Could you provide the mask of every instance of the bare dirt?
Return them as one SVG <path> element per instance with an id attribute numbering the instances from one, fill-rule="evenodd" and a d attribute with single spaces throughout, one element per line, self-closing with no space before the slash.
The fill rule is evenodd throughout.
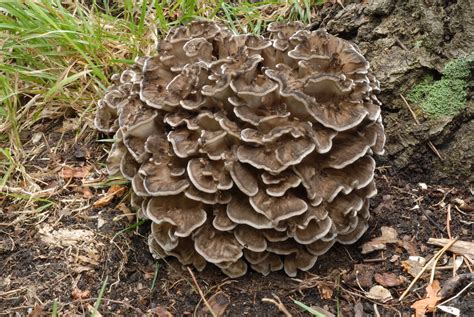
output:
<path id="1" fill-rule="evenodd" d="M 327 4 L 314 16 L 314 27 L 325 27 L 331 32 L 356 42 L 368 57 L 382 83 L 385 121 L 388 137 L 387 156 L 380 158 L 377 179 L 379 193 L 372 203 L 370 229 L 355 246 L 337 245 L 320 258 L 313 269 L 292 279 L 281 273 L 273 273 L 267 277 L 251 272 L 242 278 L 231 280 L 211 266 L 201 273 L 194 272 L 199 286 L 214 309 L 224 309 L 224 316 L 277 316 L 283 314 L 275 304 L 261 300 L 279 298 L 292 316 L 309 316 L 293 300 L 324 309 L 338 316 L 410 316 L 415 311 L 409 307 L 426 295 L 425 288 L 429 284 L 431 269 L 427 270 L 401 302 L 397 300 L 414 278 L 410 273 L 409 255 L 430 259 L 441 247 L 426 244 L 429 238 L 457 237 L 461 240 L 473 241 L 474 201 L 469 171 L 472 165 L 467 136 L 472 132 L 472 114 L 469 110 L 453 119 L 435 134 L 429 134 L 431 123 L 421 117 L 422 125 L 417 127 L 399 96 L 425 74 L 438 74 L 445 62 L 472 49 L 472 28 L 474 15 L 469 1 L 407 1 L 382 0 L 358 5 L 346 3 L 344 10 L 337 4 Z M 99 313 L 105 316 L 162 316 L 209 315 L 190 274 L 173 260 L 156 262 L 149 253 L 146 241 L 149 226 L 145 223 L 137 228 L 131 228 L 135 221 L 128 207 L 127 193 L 98 208 L 93 204 L 106 195 L 108 189 L 99 186 L 107 178 L 103 171 L 106 144 L 95 142 L 100 137 L 94 133 L 76 134 L 83 128 L 75 125 L 79 113 L 63 120 L 39 122 L 28 134 L 22 135 L 26 150 L 35 154 L 26 166 L 27 172 L 42 184 L 42 194 L 31 197 L 27 206 L 14 204 L 21 192 L 0 198 L 0 315 L 15 316 L 50 316 L 54 309 L 62 316 L 90 315 L 100 296 Z M 386 249 L 362 254 L 360 246 L 380 236 L 382 226 L 391 227 L 398 233 L 397 242 L 386 244 Z M 443 288 L 453 276 L 453 254 L 448 251 L 440 259 L 433 276 Z M 474 316 L 474 295 L 471 287 L 445 305 L 461 309 L 463 316 Z M 370 299 L 367 293 L 372 286 L 388 282 L 375 273 L 397 279 L 394 286 L 385 285 L 393 298 L 384 302 L 378 299 Z M 446 291 L 446 299 L 454 296 L 472 281 L 472 262 L 465 258 L 455 275 L 470 273 L 467 278 Z M 430 140 L 444 159 L 440 160 L 429 145 Z M 98 295 L 104 286 L 103 296 Z"/>

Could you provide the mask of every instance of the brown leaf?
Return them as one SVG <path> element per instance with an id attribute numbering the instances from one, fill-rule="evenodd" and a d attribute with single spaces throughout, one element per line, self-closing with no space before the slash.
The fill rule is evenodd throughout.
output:
<path id="1" fill-rule="evenodd" d="M 396 275 L 396 274 L 388 272 L 389 273 L 386 272 L 381 274 L 379 273 L 375 273 L 375 278 L 376 282 L 385 287 L 392 287 L 401 285 L 404 281 L 405 280 L 401 277 Z"/>
<path id="2" fill-rule="evenodd" d="M 81 186 L 83 197 L 86 198 L 92 198 L 93 196 L 93 194 L 90 188 L 86 186 L 82 187 Z"/>
<path id="3" fill-rule="evenodd" d="M 71 296 L 74 300 L 82 299 L 86 299 L 90 298 L 91 293 L 90 290 L 81 291 L 81 290 L 77 288 L 72 291 Z"/>
<path id="4" fill-rule="evenodd" d="M 94 207 L 99 208 L 103 207 L 111 203 L 112 200 L 116 197 L 120 197 L 125 193 L 126 189 L 127 188 L 119 185 L 112 185 L 109 189 L 105 196 L 102 197 L 96 201 L 93 205 Z"/>
<path id="5" fill-rule="evenodd" d="M 230 303 L 230 299 L 229 298 L 226 294 L 222 292 L 219 292 L 215 294 L 208 300 L 209 305 L 213 311 L 217 316 L 222 316 L 224 313 L 227 307 Z M 208 308 L 204 307 L 201 311 L 201 312 L 203 316 L 207 316 L 208 312 Z"/>
<path id="6" fill-rule="evenodd" d="M 392 296 L 389 290 L 379 285 L 375 285 L 370 289 L 368 293 L 366 293 L 367 297 L 376 300 L 380 301 L 384 303 L 392 299 Z"/>
<path id="7" fill-rule="evenodd" d="M 416 317 L 424 317 L 426 312 L 433 312 L 438 302 L 441 298 L 438 294 L 440 290 L 440 285 L 438 280 L 434 280 L 432 283 L 427 286 L 426 291 L 427 293 L 425 298 L 417 301 L 411 305 L 411 308 L 415 309 Z"/>
<path id="8" fill-rule="evenodd" d="M 329 286 L 325 284 L 321 284 L 317 286 L 320 294 L 323 299 L 331 299 L 333 295 L 333 291 L 332 287 Z"/>
<path id="9" fill-rule="evenodd" d="M 426 261 L 423 257 L 415 256 L 410 256 L 409 259 L 401 262 L 401 265 L 404 271 L 405 271 L 414 277 L 416 277 L 418 274 L 422 269 L 426 262 Z"/>
<path id="10" fill-rule="evenodd" d="M 173 315 L 164 307 L 160 305 L 157 306 L 157 307 L 149 311 L 151 314 L 151 316 L 166 317 L 172 317 Z"/>
<path id="11" fill-rule="evenodd" d="M 363 244 L 361 253 L 366 254 L 377 250 L 381 250 L 386 249 L 386 244 L 389 243 L 397 243 L 398 241 L 398 234 L 396 230 L 393 228 L 384 226 L 380 228 L 382 232 L 380 237 L 375 238 L 370 241 Z"/>
<path id="12" fill-rule="evenodd" d="M 87 176 L 88 175 L 91 168 L 90 166 L 76 167 L 69 167 L 67 166 L 62 169 L 61 173 L 61 177 L 66 179 L 73 178 L 83 178 Z"/>
<path id="13" fill-rule="evenodd" d="M 37 304 L 33 309 L 28 315 L 28 317 L 38 317 L 42 316 L 44 312 L 43 307 L 42 305 Z"/>
<path id="14" fill-rule="evenodd" d="M 419 254 L 415 244 L 411 241 L 410 242 L 410 237 L 406 236 L 404 236 L 402 240 L 402 247 L 408 252 L 410 256 L 415 256 Z"/>
<path id="15" fill-rule="evenodd" d="M 373 278 L 375 271 L 374 267 L 372 265 L 364 264 L 355 264 L 354 269 L 343 277 L 344 282 L 348 284 L 357 288 L 361 287 L 364 288 L 370 288 L 373 284 Z"/>

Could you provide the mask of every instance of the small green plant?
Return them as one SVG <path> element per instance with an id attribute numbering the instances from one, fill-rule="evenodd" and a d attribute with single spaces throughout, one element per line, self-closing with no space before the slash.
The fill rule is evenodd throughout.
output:
<path id="1" fill-rule="evenodd" d="M 455 115 L 461 111 L 466 106 L 467 90 L 468 81 L 470 76 L 472 66 L 474 62 L 474 54 L 453 60 L 446 64 L 442 73 L 443 75 L 441 79 L 436 81 L 430 76 L 426 77 L 409 92 L 408 99 L 420 107 L 425 114 L 431 118 L 450 117 Z"/>

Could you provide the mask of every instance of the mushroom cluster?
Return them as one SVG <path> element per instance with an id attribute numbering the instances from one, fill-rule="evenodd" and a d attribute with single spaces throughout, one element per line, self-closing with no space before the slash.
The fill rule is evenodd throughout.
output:
<path id="1" fill-rule="evenodd" d="M 132 67 L 112 77 L 113 84 L 98 105 L 95 124 L 100 131 L 115 134 L 115 140 L 107 160 L 108 174 L 119 173 L 131 181 L 133 193 L 131 202 L 141 216 L 151 220 L 150 250 L 157 257 L 175 256 L 183 265 L 192 265 L 198 270 L 203 270 L 208 262 L 214 264 L 230 277 L 237 277 L 246 273 L 248 266 L 263 274 L 282 269 L 290 276 L 295 276 L 298 270 L 308 270 L 334 243 L 351 244 L 360 238 L 367 228 L 369 213 L 369 199 L 376 194 L 374 179 L 375 162 L 371 154 L 382 154 L 385 137 L 380 114 L 380 103 L 375 95 L 379 90 L 379 83 L 369 71 L 369 65 L 354 44 L 328 34 L 325 30 L 307 31 L 301 23 L 271 23 L 268 28 L 268 38 L 251 34 L 235 35 L 224 26 L 208 21 L 194 21 L 185 26 L 172 29 L 159 43 L 157 56 L 138 58 Z"/>

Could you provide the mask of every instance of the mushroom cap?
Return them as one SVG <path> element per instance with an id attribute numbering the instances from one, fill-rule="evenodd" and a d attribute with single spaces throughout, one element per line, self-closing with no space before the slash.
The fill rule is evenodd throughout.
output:
<path id="1" fill-rule="evenodd" d="M 229 262 L 233 263 L 238 261 L 239 258 L 243 255 L 242 248 L 243 248 L 234 235 L 228 232 L 222 232 L 215 229 L 211 225 L 207 225 L 200 228 L 194 236 L 195 250 L 209 262 L 216 264 L 224 262 Z"/>
<path id="2" fill-rule="evenodd" d="M 202 205 L 188 199 L 182 195 L 176 197 L 172 196 L 162 197 L 155 197 L 150 199 L 146 208 L 146 216 L 155 223 L 159 224 L 163 222 L 169 223 L 175 227 L 173 234 L 179 237 L 187 237 L 196 229 L 202 226 L 206 222 L 207 216 L 206 212 L 202 209 Z"/>
<path id="3" fill-rule="evenodd" d="M 265 275 L 282 268 L 290 277 L 313 267 L 318 257 L 328 251 L 336 241 L 345 244 L 354 243 L 368 229 L 369 201 L 377 192 L 374 181 L 375 161 L 371 156 L 383 153 L 385 137 L 381 114 L 381 104 L 376 95 L 381 88 L 357 46 L 320 30 L 312 31 L 299 22 L 275 22 L 268 26 L 268 37 L 246 34 L 234 34 L 221 24 L 206 20 L 196 20 L 183 26 L 172 28 L 164 38 L 158 41 L 157 52 L 147 57 L 138 58 L 135 64 L 111 79 L 112 84 L 99 102 L 94 123 L 97 129 L 105 133 L 115 133 L 114 142 L 107 159 L 107 173 L 118 174 L 131 181 L 131 203 L 138 216 L 151 221 L 150 250 L 155 258 L 174 257 L 181 263 L 202 270 L 211 262 L 231 278 L 242 276 L 249 267 Z"/>

